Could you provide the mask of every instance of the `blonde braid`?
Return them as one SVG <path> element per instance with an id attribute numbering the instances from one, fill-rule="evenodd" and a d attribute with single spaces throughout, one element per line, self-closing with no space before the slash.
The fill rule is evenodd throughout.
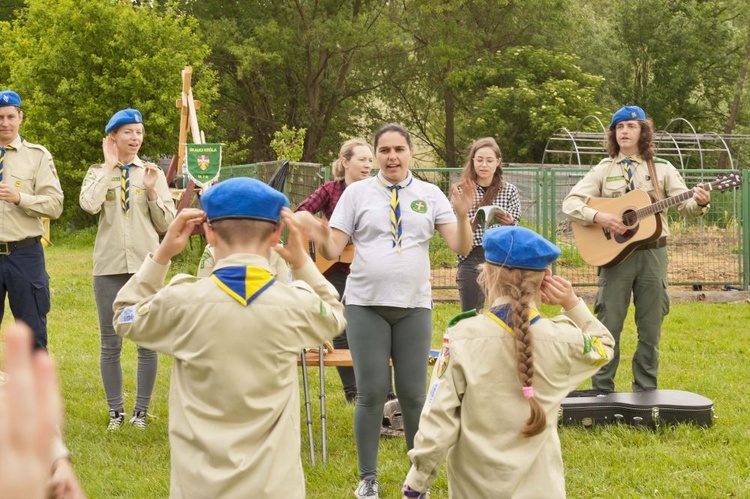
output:
<path id="1" fill-rule="evenodd" d="M 489 303 L 493 303 L 498 296 L 508 296 L 510 300 L 510 324 L 513 331 L 519 377 L 522 387 L 528 387 L 530 394 L 528 398 L 531 413 L 521 432 L 523 436 L 530 437 L 541 433 L 546 426 L 546 416 L 531 389 L 535 372 L 534 365 L 534 358 L 533 337 L 529 330 L 530 326 L 529 314 L 531 301 L 537 295 L 541 280 L 544 276 L 544 272 L 507 268 L 485 263 L 480 278 L 480 283 L 483 287 Z"/>

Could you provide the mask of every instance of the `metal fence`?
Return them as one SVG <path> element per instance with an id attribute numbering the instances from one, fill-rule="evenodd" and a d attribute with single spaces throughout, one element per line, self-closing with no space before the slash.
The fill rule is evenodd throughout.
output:
<path id="1" fill-rule="evenodd" d="M 750 283 L 750 234 L 745 228 L 746 221 L 750 220 L 750 172 L 744 170 L 741 187 L 721 192 L 712 192 L 711 210 L 703 217 L 693 219 L 683 218 L 673 210 L 669 211 L 670 240 L 668 250 L 670 262 L 668 279 L 671 285 L 698 286 L 734 286 L 747 290 Z M 557 165 L 505 164 L 504 169 L 505 180 L 517 186 L 521 200 L 521 224 L 542 234 L 561 248 L 562 253 L 553 270 L 578 286 L 596 286 L 596 269 L 583 262 L 573 237 L 571 225 L 561 210 L 562 199 L 589 169 Z M 285 190 L 293 206 L 302 201 L 323 182 L 331 178 L 330 167 L 309 163 L 291 163 Z M 433 246 L 433 289 L 455 289 L 455 258 L 445 258 L 446 248 L 437 234 Z M 268 181 L 280 162 L 268 162 L 222 168 L 222 179 L 234 176 L 249 176 Z M 411 171 L 419 178 L 436 184 L 446 193 L 461 173 L 461 169 L 433 168 L 415 168 Z M 681 173 L 688 186 L 711 181 L 727 170 L 683 169 Z"/>

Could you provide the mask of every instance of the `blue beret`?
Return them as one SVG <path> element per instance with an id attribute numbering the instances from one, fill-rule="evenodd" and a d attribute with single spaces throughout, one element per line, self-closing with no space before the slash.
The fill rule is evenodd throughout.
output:
<path id="1" fill-rule="evenodd" d="M 225 219 L 256 219 L 275 223 L 279 220 L 282 208 L 289 206 L 289 201 L 285 195 L 262 182 L 251 178 L 238 177 L 221 182 L 210 188 L 201 197 L 201 204 L 209 222 Z"/>
<path id="2" fill-rule="evenodd" d="M 643 109 L 637 106 L 625 106 L 614 113 L 609 129 L 614 129 L 617 124 L 623 121 L 634 120 L 646 120 L 646 115 Z"/>
<path id="3" fill-rule="evenodd" d="M 0 107 L 10 106 L 21 107 L 21 100 L 18 94 L 11 90 L 4 90 L 0 92 Z"/>
<path id="4" fill-rule="evenodd" d="M 105 128 L 105 133 L 115 130 L 123 125 L 129 124 L 142 123 L 143 119 L 141 113 L 135 109 L 125 109 L 117 112 L 111 117 Z"/>
<path id="5" fill-rule="evenodd" d="M 505 267 L 532 270 L 544 270 L 562 254 L 560 249 L 533 231 L 519 226 L 501 226 L 486 231 L 483 240 L 486 261 L 492 264 Z"/>

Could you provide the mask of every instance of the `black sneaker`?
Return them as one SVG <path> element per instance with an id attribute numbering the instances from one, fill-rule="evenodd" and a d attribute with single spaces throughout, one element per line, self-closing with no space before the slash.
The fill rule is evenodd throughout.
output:
<path id="1" fill-rule="evenodd" d="M 145 411 L 134 411 L 133 415 L 129 422 L 133 426 L 141 430 L 145 430 L 147 426 L 147 415 Z"/>
<path id="2" fill-rule="evenodd" d="M 107 431 L 110 432 L 116 431 L 124 424 L 125 418 L 125 412 L 118 412 L 114 410 L 110 410 L 109 413 L 110 419 L 108 424 Z"/>

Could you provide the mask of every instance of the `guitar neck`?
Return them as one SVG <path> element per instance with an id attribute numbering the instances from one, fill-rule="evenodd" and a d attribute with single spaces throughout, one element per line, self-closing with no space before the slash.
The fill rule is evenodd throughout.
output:
<path id="1" fill-rule="evenodd" d="M 678 195 L 653 203 L 646 207 L 640 209 L 636 211 L 637 218 L 640 219 L 660 212 L 672 206 L 691 198 L 693 194 L 692 190 L 690 190 Z"/>
<path id="2" fill-rule="evenodd" d="M 638 219 L 644 218 L 644 217 L 658 213 L 672 206 L 680 203 L 689 199 L 694 195 L 692 189 L 681 194 L 658 201 L 646 207 L 640 209 L 635 212 Z M 709 184 L 704 184 L 704 188 L 709 191 L 714 190 L 717 182 L 713 182 Z"/>

